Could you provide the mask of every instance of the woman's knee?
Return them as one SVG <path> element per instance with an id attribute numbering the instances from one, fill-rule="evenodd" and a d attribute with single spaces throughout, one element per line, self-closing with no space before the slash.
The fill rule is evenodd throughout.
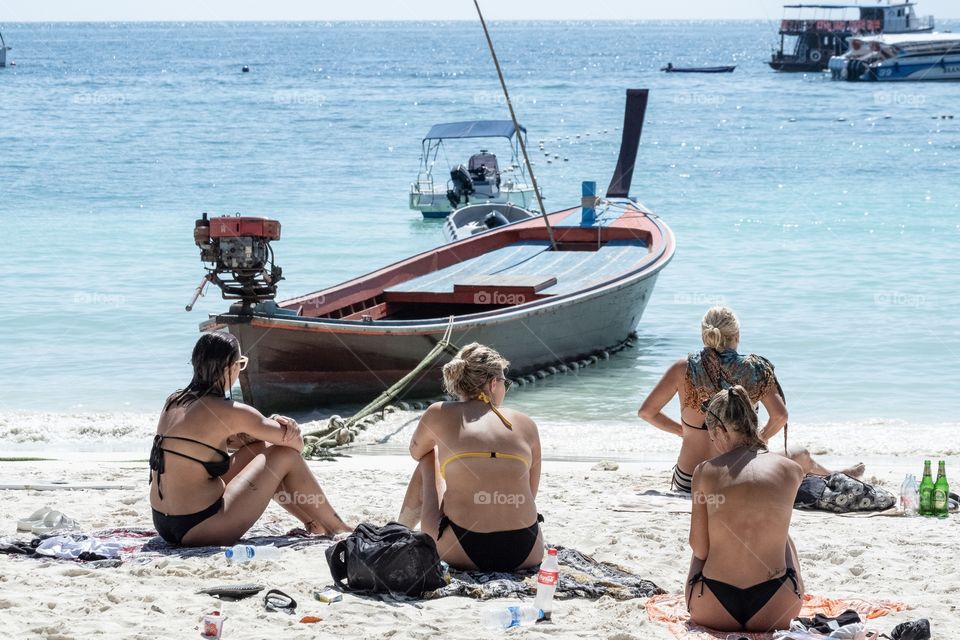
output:
<path id="1" fill-rule="evenodd" d="M 275 445 L 271 445 L 266 447 L 263 453 L 266 458 L 268 466 L 273 464 L 282 465 L 287 469 L 291 468 L 297 464 L 306 464 L 300 452 L 290 447 Z"/>

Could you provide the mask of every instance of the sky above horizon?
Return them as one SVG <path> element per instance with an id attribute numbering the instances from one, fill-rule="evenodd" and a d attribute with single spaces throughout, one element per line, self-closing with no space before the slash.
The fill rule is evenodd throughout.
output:
<path id="1" fill-rule="evenodd" d="M 439 20 L 476 19 L 472 0 L 366 0 L 359 3 L 298 0 L 281 0 L 270 3 L 239 3 L 234 0 L 167 0 L 163 2 L 145 3 L 126 0 L 47 0 L 6 0 L 0 19 L 7 22 L 56 21 L 193 21 L 256 20 L 300 21 L 351 20 Z M 608 19 L 644 20 L 649 19 L 778 19 L 782 16 L 784 0 L 684 0 L 680 2 L 642 2 L 638 0 L 595 0 L 589 3 L 551 0 L 481 0 L 481 7 L 488 20 L 569 19 L 573 20 Z M 921 0 L 916 9 L 918 15 L 932 15 L 941 19 L 960 18 L 960 4 L 955 0 Z"/>

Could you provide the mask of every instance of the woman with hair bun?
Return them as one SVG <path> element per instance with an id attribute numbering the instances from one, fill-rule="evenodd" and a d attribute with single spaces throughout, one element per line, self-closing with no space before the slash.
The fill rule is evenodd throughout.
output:
<path id="1" fill-rule="evenodd" d="M 267 418 L 254 408 L 225 397 L 247 363 L 236 338 L 228 333 L 213 332 L 200 336 L 192 352 L 193 377 L 187 386 L 168 396 L 159 420 L 149 460 L 153 522 L 160 536 L 169 543 L 186 546 L 232 545 L 258 520 L 272 499 L 278 502 L 312 533 L 334 535 L 352 530 L 337 515 L 301 454 L 304 445 L 298 424 L 293 419 L 277 415 Z M 225 448 L 238 449 L 232 455 Z"/>
<path id="2" fill-rule="evenodd" d="M 757 416 L 748 390 L 738 384 L 714 394 L 706 408 L 706 433 L 720 454 L 716 457 L 696 465 L 692 485 L 693 502 L 689 542 L 693 553 L 685 594 L 692 622 L 717 630 L 766 632 L 787 627 L 800 611 L 804 588 L 795 547 L 789 535 L 794 499 L 804 475 L 801 465 L 783 456 L 768 454 L 765 442 L 758 432 Z"/>
<path id="3" fill-rule="evenodd" d="M 534 421 L 522 413 L 502 406 L 509 384 L 506 373 L 509 362 L 494 350 L 476 342 L 464 347 L 443 369 L 444 387 L 457 401 L 433 403 L 423 414 L 410 442 L 410 451 L 418 466 L 410 481 L 398 521 L 412 528 L 421 522 L 421 529 L 436 540 L 440 558 L 457 568 L 487 571 L 507 571 L 539 565 L 543 554 L 543 545 L 535 499 L 539 488 L 541 454 L 538 430 Z"/>
<path id="4" fill-rule="evenodd" d="M 704 347 L 701 351 L 678 361 L 671 366 L 646 398 L 638 412 L 639 417 L 660 429 L 683 438 L 678 460 L 673 470 L 672 486 L 678 491 L 690 493 L 693 469 L 701 462 L 718 455 L 708 436 L 704 409 L 706 402 L 718 392 L 735 385 L 742 387 L 753 405 L 762 404 L 768 413 L 767 421 L 757 435 L 765 443 L 786 427 L 788 416 L 783 394 L 770 361 L 759 355 L 739 353 L 740 325 L 735 313 L 726 306 L 715 306 L 708 310 L 701 321 L 701 335 Z M 826 476 L 832 473 L 813 459 L 807 450 L 799 447 L 787 448 L 784 430 L 784 454 L 801 465 L 806 473 Z M 679 423 L 663 413 L 664 408 L 676 395 L 680 395 L 681 413 Z M 863 474 L 863 465 L 857 465 L 842 472 L 855 477 Z"/>

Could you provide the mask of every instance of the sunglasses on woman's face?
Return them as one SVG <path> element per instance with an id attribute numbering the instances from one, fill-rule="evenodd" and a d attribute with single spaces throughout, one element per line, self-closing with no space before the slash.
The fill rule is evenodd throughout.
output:
<path id="1" fill-rule="evenodd" d="M 505 391 L 509 390 L 512 386 L 513 382 L 505 377 L 498 377 L 496 379 L 502 382 L 504 386 Z"/>

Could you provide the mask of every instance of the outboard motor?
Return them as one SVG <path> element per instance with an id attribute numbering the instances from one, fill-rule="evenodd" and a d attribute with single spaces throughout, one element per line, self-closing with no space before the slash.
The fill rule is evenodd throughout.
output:
<path id="1" fill-rule="evenodd" d="M 282 269 L 274 263 L 274 254 L 269 242 L 280 239 L 280 223 L 275 220 L 257 217 L 223 216 L 210 219 L 204 212 L 201 219 L 195 221 L 194 240 L 201 251 L 201 261 L 213 265 L 205 267 L 208 272 L 198 287 L 191 303 L 185 308 L 189 312 L 209 281 L 220 287 L 224 299 L 241 300 L 246 313 L 255 304 L 276 298 L 277 284 L 282 278 Z"/>
<path id="2" fill-rule="evenodd" d="M 461 202 L 469 203 L 469 196 L 475 192 L 474 184 L 469 172 L 465 166 L 461 164 L 451 170 L 450 174 L 451 178 L 451 187 L 447 192 L 448 199 L 453 207 L 457 208 L 461 206 Z"/>
<path id="3" fill-rule="evenodd" d="M 492 229 L 509 224 L 509 220 L 499 211 L 492 211 L 483 218 L 483 225 L 488 229 Z"/>

